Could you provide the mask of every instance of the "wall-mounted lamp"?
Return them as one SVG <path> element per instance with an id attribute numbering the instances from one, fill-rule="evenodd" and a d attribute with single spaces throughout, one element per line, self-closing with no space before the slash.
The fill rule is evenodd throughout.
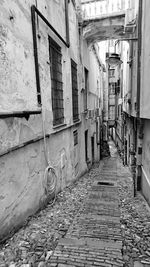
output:
<path id="1" fill-rule="evenodd" d="M 109 65 L 116 66 L 120 65 L 124 62 L 121 60 L 119 55 L 115 53 L 108 53 L 108 55 L 106 57 L 106 61 Z"/>

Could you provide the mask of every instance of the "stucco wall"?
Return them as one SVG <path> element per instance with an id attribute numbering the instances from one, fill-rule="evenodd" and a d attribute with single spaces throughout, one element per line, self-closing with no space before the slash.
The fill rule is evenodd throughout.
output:
<path id="1" fill-rule="evenodd" d="M 142 191 L 149 203 L 150 203 L 150 134 L 149 136 L 150 130 L 150 122 L 149 120 L 145 120 L 144 125 L 144 131 L 143 129 L 144 135 L 143 143 L 142 152 L 143 150 L 142 155 Z"/>
<path id="2" fill-rule="evenodd" d="M 20 5 L 14 1 L 3 1 L 1 5 L 0 14 L 0 41 L 1 45 L 0 50 L 0 81 L 1 79 L 0 88 L 1 93 L 0 106 L 0 111 L 10 111 L 26 109 L 37 109 L 36 96 L 35 78 L 34 63 L 33 55 L 32 34 L 31 22 L 30 9 L 30 5 L 35 3 L 31 0 L 28 4 Z"/>
<path id="3" fill-rule="evenodd" d="M 0 183 L 1 187 L 0 204 L 0 239 L 8 233 L 8 229 L 14 231 L 14 227 L 18 227 L 27 217 L 35 212 L 43 203 L 46 199 L 45 190 L 49 190 L 48 185 L 49 179 L 47 183 L 44 179 L 44 172 L 47 165 L 45 160 L 43 140 L 27 146 L 11 153 L 0 158 Z M 57 176 L 57 191 L 61 190 L 88 169 L 85 162 L 84 151 L 82 143 L 84 143 L 83 137 L 78 139 L 78 144 L 74 147 L 73 138 L 73 130 L 78 129 L 78 135 L 80 136 L 81 127 L 73 127 L 51 136 L 46 140 L 48 153 L 53 167 L 55 168 Z"/>
<path id="4" fill-rule="evenodd" d="M 150 29 L 149 15 L 150 13 L 150 2 L 147 0 L 146 0 L 142 2 L 143 7 L 142 10 L 143 10 L 142 17 L 142 43 L 141 62 L 141 84 L 140 107 L 140 117 L 145 118 L 150 118 L 150 110 L 149 91 L 150 77 L 149 73 L 150 63 L 150 33 L 149 35 Z"/>

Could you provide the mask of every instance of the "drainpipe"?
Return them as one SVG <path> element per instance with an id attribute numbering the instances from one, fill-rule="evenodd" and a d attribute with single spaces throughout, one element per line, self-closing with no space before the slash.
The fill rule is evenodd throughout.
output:
<path id="1" fill-rule="evenodd" d="M 140 91 L 141 75 L 141 53 L 142 37 L 142 28 L 141 30 L 142 24 L 142 0 L 139 0 L 139 4 L 138 19 L 138 55 L 137 62 L 138 66 L 137 71 L 137 112 L 136 110 L 137 114 L 137 118 L 141 117 L 140 116 Z"/>
<path id="2" fill-rule="evenodd" d="M 70 46 L 70 42 L 69 29 L 69 22 L 68 7 L 68 0 L 65 0 L 65 16 L 66 30 L 66 43 L 68 44 L 68 48 Z"/>

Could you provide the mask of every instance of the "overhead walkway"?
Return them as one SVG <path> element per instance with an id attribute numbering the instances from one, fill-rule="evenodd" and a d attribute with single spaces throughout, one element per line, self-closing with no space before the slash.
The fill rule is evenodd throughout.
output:
<path id="1" fill-rule="evenodd" d="M 89 44 L 109 39 L 115 39 L 124 40 L 137 39 L 136 28 L 136 20 L 131 17 L 131 20 L 129 17 L 129 13 L 131 13 L 130 9 L 127 13 L 127 11 L 122 11 L 105 14 L 101 15 L 97 15 L 88 17 L 84 17 L 82 20 L 81 25 L 83 29 L 83 35 Z"/>

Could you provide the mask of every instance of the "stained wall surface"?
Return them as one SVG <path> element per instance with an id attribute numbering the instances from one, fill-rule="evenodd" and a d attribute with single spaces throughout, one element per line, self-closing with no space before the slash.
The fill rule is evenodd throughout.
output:
<path id="1" fill-rule="evenodd" d="M 57 177 L 57 191 L 61 190 L 84 173 L 88 168 L 85 158 L 85 130 L 89 130 L 89 160 L 91 160 L 91 147 L 90 138 L 94 134 L 96 127 L 96 121 L 92 120 L 92 129 L 90 120 L 81 112 L 82 98 L 81 92 L 84 81 L 82 70 L 84 64 L 91 72 L 90 61 L 90 57 L 95 57 L 81 38 L 81 41 L 86 49 L 82 51 L 82 56 L 79 52 L 79 37 L 77 11 L 71 0 L 69 6 L 69 18 L 70 48 L 67 48 L 63 42 L 54 34 L 39 17 L 36 17 L 37 35 L 37 46 L 39 62 L 39 69 L 41 90 L 42 106 L 38 107 L 33 47 L 33 42 L 31 18 L 31 6 L 35 4 L 34 0 L 20 2 L 19 0 L 15 0 L 9 1 L 3 0 L 1 4 L 0 15 L 0 114 L 27 111 L 31 112 L 41 110 L 41 114 L 31 115 L 25 118 L 9 117 L 0 119 L 0 185 L 1 189 L 0 200 L 0 238 L 2 239 L 12 231 L 22 224 L 26 218 L 40 208 L 46 200 L 47 196 L 49 181 L 44 178 L 44 174 L 47 164 L 45 157 L 45 144 L 47 154 L 52 165 L 55 169 Z M 62 56 L 62 73 L 63 87 L 64 109 L 64 125 L 57 127 L 53 127 L 53 118 L 51 94 L 51 84 L 48 36 L 51 36 L 61 48 Z M 62 38 L 66 40 L 65 10 L 64 1 L 56 0 L 44 0 L 38 2 L 38 9 L 52 25 Z M 71 58 L 76 62 L 78 71 L 79 122 L 73 123 L 72 108 Z M 98 149 L 95 138 L 95 159 L 98 159 Z M 74 141 L 74 131 L 77 131 L 78 138 L 76 145 Z M 43 140 L 44 133 L 50 136 Z M 29 140 L 30 144 L 26 145 Z M 93 88 L 90 90 L 97 90 Z"/>

